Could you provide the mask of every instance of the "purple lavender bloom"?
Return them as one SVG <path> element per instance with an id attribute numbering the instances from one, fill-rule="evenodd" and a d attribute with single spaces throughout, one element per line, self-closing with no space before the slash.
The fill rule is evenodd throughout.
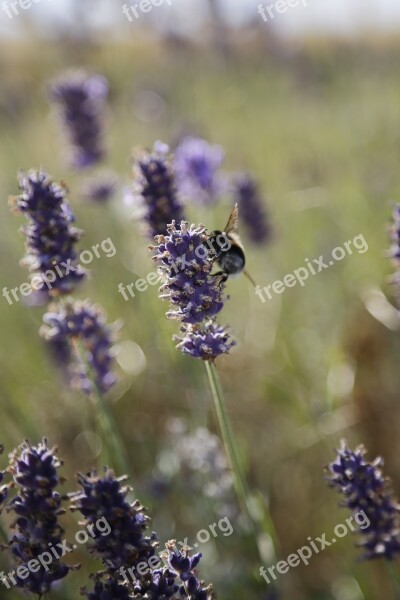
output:
<path id="1" fill-rule="evenodd" d="M 132 596 L 128 587 L 109 576 L 104 577 L 104 581 L 100 579 L 95 580 L 93 591 L 89 592 L 84 588 L 83 593 L 87 598 L 89 600 L 131 600 Z"/>
<path id="2" fill-rule="evenodd" d="M 392 245 L 390 251 L 390 257 L 394 259 L 398 267 L 400 267 L 400 203 L 395 205 L 393 212 L 393 224 L 391 228 L 391 235 Z"/>
<path id="3" fill-rule="evenodd" d="M 188 549 L 183 548 L 182 550 L 177 549 L 174 542 L 172 541 L 167 544 L 168 556 L 168 562 L 172 570 L 175 571 L 181 583 L 180 588 L 180 593 L 182 597 L 187 597 L 191 600 L 212 600 L 214 597 L 212 585 L 206 586 L 203 581 L 200 581 L 195 570 L 202 556 L 201 552 L 190 557 Z"/>
<path id="4" fill-rule="evenodd" d="M 89 395 L 93 392 L 93 381 L 100 393 L 105 393 L 115 384 L 116 378 L 112 370 L 114 360 L 113 347 L 115 336 L 116 325 L 112 326 L 107 325 L 105 313 L 99 308 L 88 301 L 76 301 L 70 300 L 55 305 L 43 317 L 44 324 L 40 331 L 41 335 L 64 353 L 68 344 L 71 352 L 71 361 L 69 367 L 71 379 L 71 385 Z"/>
<path id="5" fill-rule="evenodd" d="M 174 220 L 179 221 L 183 218 L 183 211 L 182 206 L 176 194 L 175 177 L 167 153 L 167 146 L 160 143 L 156 143 L 151 153 L 146 153 L 136 162 L 136 175 L 135 190 L 137 197 L 141 200 L 144 211 L 144 220 L 147 225 L 148 235 L 151 239 L 156 235 L 166 233 L 168 224 Z"/>
<path id="6" fill-rule="evenodd" d="M 333 488 L 344 496 L 343 504 L 355 514 L 360 512 L 366 516 L 363 522 L 364 527 L 358 531 L 362 539 L 360 545 L 364 548 L 363 558 L 367 559 L 384 558 L 392 560 L 400 553 L 400 507 L 395 499 L 390 480 L 382 474 L 383 460 L 379 457 L 371 463 L 365 460 L 366 449 L 360 445 L 352 452 L 342 440 L 341 447 L 337 452 L 337 457 L 328 467 L 329 474 L 328 481 Z"/>
<path id="7" fill-rule="evenodd" d="M 193 225 L 189 227 L 187 222 L 182 221 L 178 227 L 173 223 L 167 226 L 167 235 L 156 236 L 157 246 L 150 248 L 157 250 L 153 260 L 158 263 L 165 278 L 165 282 L 160 289 L 160 297 L 169 300 L 172 309 L 167 313 L 167 317 L 186 323 L 196 324 L 201 322 L 206 318 L 215 317 L 223 307 L 225 299 L 223 295 L 224 283 L 219 279 L 211 275 L 212 263 L 209 250 L 205 245 L 208 239 L 205 228 L 201 226 L 197 227 Z"/>
<path id="8" fill-rule="evenodd" d="M 84 199 L 95 204 L 104 204 L 110 201 L 116 193 L 118 183 L 116 176 L 106 173 L 102 173 L 86 183 L 82 188 L 81 192 Z"/>
<path id="9" fill-rule="evenodd" d="M 125 498 L 131 490 L 126 486 L 121 485 L 127 477 L 116 478 L 111 470 L 107 469 L 103 478 L 93 472 L 86 476 L 80 474 L 78 480 L 81 490 L 71 495 L 72 502 L 71 509 L 79 511 L 85 519 L 86 526 L 97 523 L 99 519 L 105 519 L 109 526 L 109 531 L 107 535 L 97 534 L 93 540 L 92 552 L 102 560 L 112 576 L 122 567 L 130 568 L 135 567 L 142 561 L 146 561 L 155 554 L 155 549 L 158 544 L 156 534 L 146 535 L 149 518 L 145 513 L 145 509 L 136 501 L 130 505 Z"/>
<path id="10" fill-rule="evenodd" d="M 235 202 L 238 203 L 240 214 L 245 224 L 250 240 L 257 244 L 265 243 L 269 240 L 271 232 L 269 223 L 262 205 L 262 201 L 259 193 L 258 184 L 254 178 L 247 174 L 242 174 L 235 179 L 234 184 L 234 188 Z"/>
<path id="11" fill-rule="evenodd" d="M 105 155 L 103 143 L 104 115 L 106 102 L 108 95 L 108 82 L 104 77 L 97 75 L 90 75 L 84 71 L 69 72 L 63 75 L 51 84 L 50 99 L 59 106 L 61 120 L 65 129 L 72 149 L 71 156 L 71 165 L 75 168 L 81 169 L 93 166 L 101 161 Z"/>
<path id="12" fill-rule="evenodd" d="M 187 200 L 204 204 L 210 204 L 216 201 L 219 195 L 224 189 L 224 183 L 219 171 L 224 158 L 224 151 L 220 146 L 210 145 L 207 141 L 200 138 L 192 137 L 186 137 L 181 142 L 175 151 L 174 168 L 176 175 L 177 184 L 179 193 Z"/>
<path id="13" fill-rule="evenodd" d="M 176 598 L 179 591 L 179 586 L 176 582 L 177 577 L 177 573 L 167 568 L 162 569 L 157 569 L 151 572 L 150 576 L 144 577 L 134 585 L 134 598 L 147 598 L 150 600 L 166 600 L 170 598 Z"/>
<path id="14" fill-rule="evenodd" d="M 7 510 L 15 513 L 16 517 L 14 525 L 16 531 L 10 540 L 8 546 L 17 562 L 18 566 L 26 566 L 29 561 L 36 559 L 44 552 L 48 552 L 50 543 L 56 548 L 61 542 L 64 531 L 59 522 L 59 515 L 63 513 L 61 497 L 56 488 L 62 481 L 58 474 L 57 470 L 61 464 L 55 453 L 55 449 L 48 448 L 47 441 L 43 440 L 39 445 L 33 447 L 27 442 L 23 443 L 12 455 L 9 469 L 12 474 L 18 493 L 8 504 Z M 49 592 L 53 583 L 66 577 L 71 568 L 54 556 L 51 563 L 47 565 L 47 570 L 43 566 L 34 572 L 29 569 L 27 577 L 23 578 L 16 576 L 18 586 L 41 597 Z"/>
<path id="15" fill-rule="evenodd" d="M 175 336 L 174 340 L 179 341 L 176 347 L 184 353 L 194 358 L 198 358 L 204 360 L 214 361 L 219 355 L 229 353 L 231 349 L 236 343 L 230 336 L 226 329 L 211 321 L 199 327 L 188 325 L 181 326 L 181 336 Z"/>
<path id="16" fill-rule="evenodd" d="M 62 185 L 54 183 L 50 177 L 44 172 L 31 170 L 26 174 L 20 174 L 20 184 L 21 194 L 11 199 L 11 204 L 17 212 L 25 214 L 29 222 L 22 230 L 26 237 L 26 256 L 22 262 L 28 266 L 31 272 L 32 288 L 40 293 L 44 299 L 70 293 L 85 276 L 85 272 L 77 263 L 77 255 L 75 246 L 81 235 L 81 231 L 72 226 L 75 219 L 69 204 L 66 199 L 66 191 Z"/>

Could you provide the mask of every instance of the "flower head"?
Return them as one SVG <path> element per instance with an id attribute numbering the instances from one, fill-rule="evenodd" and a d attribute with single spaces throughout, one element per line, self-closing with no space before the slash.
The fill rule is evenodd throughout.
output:
<path id="1" fill-rule="evenodd" d="M 176 572 L 178 580 L 181 582 L 180 589 L 181 596 L 186 596 L 191 600 L 210 600 L 214 597 L 212 585 L 206 586 L 204 582 L 199 579 L 195 570 L 201 559 L 202 554 L 198 553 L 190 556 L 188 548 L 177 549 L 173 540 L 166 544 L 168 555 L 168 562 L 172 570 Z"/>
<path id="2" fill-rule="evenodd" d="M 56 548 L 61 542 L 64 531 L 59 523 L 59 515 L 63 514 L 61 495 L 55 490 L 62 481 L 58 474 L 57 470 L 61 464 L 55 453 L 55 449 L 49 449 L 45 439 L 39 444 L 33 447 L 27 442 L 23 443 L 11 456 L 10 470 L 18 493 L 7 505 L 7 510 L 15 513 L 16 517 L 14 527 L 16 531 L 10 540 L 8 546 L 19 566 L 26 565 L 30 560 L 37 559 L 43 552 L 48 552 L 50 543 Z M 29 570 L 27 577 L 22 578 L 17 575 L 17 585 L 35 594 L 41 596 L 49 592 L 53 583 L 65 577 L 68 573 L 70 568 L 54 556 L 46 569 L 42 566 L 34 572 Z"/>
<path id="3" fill-rule="evenodd" d="M 195 327 L 192 325 L 183 325 L 181 328 L 181 336 L 175 336 L 175 340 L 178 341 L 177 348 L 187 355 L 204 360 L 213 361 L 218 355 L 229 353 L 231 349 L 236 343 L 230 336 L 226 328 L 222 327 L 211 321 L 210 321 L 199 327 Z"/>
<path id="4" fill-rule="evenodd" d="M 220 146 L 210 145 L 207 141 L 200 138 L 192 137 L 186 137 L 180 143 L 175 152 L 174 167 L 176 174 L 178 189 L 184 198 L 198 203 L 209 204 L 215 202 L 224 187 L 222 178 L 219 171 L 224 158 L 224 151 Z"/>
<path id="5" fill-rule="evenodd" d="M 29 222 L 22 230 L 26 237 L 26 255 L 23 261 L 30 269 L 32 289 L 37 290 L 46 298 L 70 293 L 85 276 L 85 272 L 77 263 L 77 253 L 74 247 L 80 238 L 81 232 L 72 225 L 75 219 L 69 204 L 66 199 L 66 190 L 61 184 L 57 184 L 44 172 L 34 170 L 20 175 L 20 184 L 21 194 L 11 199 L 12 206 L 19 212 L 25 214 Z"/>
<path id="6" fill-rule="evenodd" d="M 167 225 L 174 220 L 179 221 L 183 218 L 183 209 L 176 192 L 175 178 L 170 161 L 167 155 L 167 147 L 160 143 L 154 145 L 153 152 L 144 153 L 135 164 L 136 173 L 135 190 L 137 196 L 141 201 L 144 212 L 144 220 L 147 224 L 148 234 L 151 239 L 156 235 L 166 233 Z"/>
<path id="7" fill-rule="evenodd" d="M 41 335 L 58 348 L 66 355 L 66 349 L 68 345 L 71 352 L 71 361 L 69 367 L 72 386 L 79 389 L 88 394 L 93 393 L 93 379 L 98 390 L 103 393 L 109 390 L 116 382 L 116 378 L 112 370 L 114 358 L 113 349 L 113 343 L 115 336 L 116 325 L 112 326 L 107 324 L 104 312 L 98 307 L 87 301 L 77 301 L 69 300 L 50 307 L 50 311 L 43 316 L 44 324 L 41 329 Z"/>
<path id="8" fill-rule="evenodd" d="M 132 596 L 128 587 L 124 584 L 120 582 L 110 575 L 106 575 L 101 578 L 95 578 L 94 586 L 92 591 L 88 592 L 85 587 L 82 591 L 87 598 L 89 600 L 131 600 Z"/>
<path id="9" fill-rule="evenodd" d="M 383 475 L 382 471 L 383 461 L 380 457 L 371 463 L 365 460 L 366 449 L 361 445 L 352 452 L 342 440 L 341 448 L 337 452 L 337 457 L 328 467 L 329 474 L 328 479 L 330 485 L 344 496 L 343 504 L 355 514 L 363 510 L 366 518 L 365 528 L 359 531 L 362 538 L 361 545 L 364 549 L 363 558 L 372 559 L 381 557 L 389 559 L 393 559 L 400 551 L 400 507 L 395 499 L 390 480 Z"/>
<path id="10" fill-rule="evenodd" d="M 59 106 L 61 119 L 68 136 L 72 151 L 71 163 L 74 168 L 85 168 L 95 165 L 103 159 L 105 154 L 103 143 L 103 121 L 106 101 L 108 96 L 108 82 L 104 77 L 97 75 L 91 75 L 81 70 L 65 74 L 51 84 L 50 99 Z"/>
<path id="11" fill-rule="evenodd" d="M 262 205 L 257 182 L 250 176 L 246 174 L 242 174 L 235 179 L 234 184 L 234 188 L 235 200 L 238 204 L 241 216 L 247 228 L 250 239 L 256 244 L 260 244 L 269 240 L 271 232 L 269 223 Z"/>
<path id="12" fill-rule="evenodd" d="M 168 299 L 171 305 L 171 310 L 167 313 L 168 317 L 189 324 L 196 324 L 201 322 L 206 318 L 211 318 L 218 314 L 223 307 L 225 300 L 223 293 L 225 284 L 211 274 L 212 268 L 212 262 L 209 249 L 205 245 L 208 238 L 205 228 L 201 226 L 188 226 L 188 222 L 182 221 L 178 227 L 173 221 L 167 228 L 167 234 L 155 237 L 159 245 L 151 248 L 157 251 L 153 258 L 160 266 L 160 270 L 166 281 L 160 289 L 160 298 Z"/>
<path id="13" fill-rule="evenodd" d="M 116 478 L 111 470 L 107 470 L 102 478 L 95 471 L 86 476 L 80 474 L 78 480 L 81 490 L 71 495 L 73 510 L 77 510 L 83 515 L 86 525 L 95 524 L 100 519 L 105 519 L 109 526 L 109 533 L 105 535 L 98 535 L 94 538 L 92 551 L 106 564 L 111 574 L 116 572 L 122 566 L 133 567 L 142 561 L 146 561 L 154 555 L 157 544 L 157 539 L 154 533 L 149 536 L 146 535 L 148 527 L 149 517 L 145 514 L 145 510 L 137 500 L 131 504 L 126 500 L 130 488 L 122 485 L 126 477 Z"/>
<path id="14" fill-rule="evenodd" d="M 86 200 L 95 204 L 105 204 L 115 195 L 118 183 L 116 177 L 111 174 L 106 173 L 102 173 L 87 182 L 82 188 L 81 192 L 85 200 Z"/>

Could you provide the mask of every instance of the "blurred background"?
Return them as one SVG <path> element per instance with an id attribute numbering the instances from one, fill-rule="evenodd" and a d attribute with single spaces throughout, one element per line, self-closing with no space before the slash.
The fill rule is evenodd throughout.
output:
<path id="1" fill-rule="evenodd" d="M 228 514 L 234 523 L 235 535 L 213 539 L 203 547 L 202 577 L 213 582 L 219 598 L 306 600 L 364 600 L 396 597 L 382 563 L 358 563 L 354 536 L 350 535 L 281 578 L 280 596 L 273 595 L 258 574 L 259 564 L 241 527 L 240 518 L 227 471 L 203 365 L 176 352 L 171 337 L 178 328 L 164 317 L 168 305 L 158 300 L 156 286 L 125 301 L 117 287 L 147 275 L 153 268 L 131 197 L 133 151 L 162 140 L 172 145 L 185 133 L 197 134 L 225 149 L 224 169 L 228 172 L 249 171 L 259 180 L 273 235 L 266 246 L 253 246 L 243 234 L 249 271 L 262 287 L 316 258 L 362 233 L 369 247 L 365 254 L 355 253 L 317 276 L 262 303 L 244 276 L 229 282 L 230 299 L 220 318 L 231 327 L 238 344 L 231 354 L 217 362 L 251 487 L 260 491 L 271 512 L 279 541 L 279 557 L 284 559 L 312 538 L 327 533 L 349 516 L 325 484 L 323 470 L 343 436 L 351 446 L 364 442 L 372 459 L 381 454 L 396 491 L 400 494 L 399 325 L 389 278 L 394 269 L 385 254 L 389 246 L 388 223 L 400 189 L 397 173 L 400 154 L 400 4 L 394 0 L 309 0 L 265 22 L 257 11 L 260 2 L 249 0 L 173 0 L 129 23 L 118 0 L 43 0 L 11 17 L 0 6 L 0 217 L 1 287 L 14 288 L 27 280 L 27 271 L 18 264 L 24 253 L 24 237 L 17 232 L 25 220 L 10 213 L 6 198 L 18 192 L 17 174 L 20 169 L 42 168 L 68 184 L 70 201 L 83 234 L 81 250 L 111 237 L 117 251 L 115 256 L 92 261 L 91 276 L 76 295 L 103 305 L 110 321 L 123 320 L 117 356 L 119 385 L 109 394 L 122 437 L 129 449 L 135 494 L 147 506 L 161 540 L 194 538 L 196 532 Z M 90 470 L 96 458 L 98 440 L 92 430 L 93 408 L 87 399 L 67 388 L 38 332 L 44 309 L 0 298 L 2 413 L 0 439 L 8 452 L 26 438 L 36 442 L 46 435 L 65 461 L 66 490 L 74 490 L 74 472 Z M 80 192 L 87 176 L 71 172 L 65 162 L 62 136 L 46 95 L 50 80 L 72 66 L 107 76 L 110 86 L 106 167 L 118 176 L 118 192 L 104 205 L 88 202 Z M 212 229 L 224 226 L 230 209 L 229 198 L 210 206 L 186 205 L 188 218 Z M 54 598 L 75 598 L 93 567 L 83 552 L 72 562 L 83 561 L 83 568 L 52 594 Z M 1 598 L 19 598 L 20 592 L 1 590 Z M 73 532 L 79 527 L 72 517 L 66 517 Z M 0 556 L 1 570 L 10 570 L 5 558 Z"/>

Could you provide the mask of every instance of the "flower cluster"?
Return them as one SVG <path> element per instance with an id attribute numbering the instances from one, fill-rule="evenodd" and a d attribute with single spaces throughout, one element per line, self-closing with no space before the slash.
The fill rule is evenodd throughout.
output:
<path id="1" fill-rule="evenodd" d="M 270 238 L 270 226 L 268 222 L 264 211 L 259 193 L 258 185 L 254 178 L 247 174 L 242 174 L 237 177 L 234 182 L 234 190 L 235 200 L 238 204 L 241 216 L 247 228 L 250 240 L 257 244 L 265 243 Z"/>
<path id="2" fill-rule="evenodd" d="M 183 218 L 183 212 L 182 205 L 178 198 L 176 190 L 175 179 L 170 161 L 167 155 L 168 147 L 160 143 L 154 145 L 153 152 L 144 153 L 137 162 L 135 166 L 136 173 L 135 192 L 136 196 L 140 199 L 144 213 L 144 220 L 147 226 L 148 234 L 151 239 L 156 235 L 166 233 L 167 225 L 174 220 L 179 221 Z"/>
<path id="3" fill-rule="evenodd" d="M 71 165 L 76 168 L 84 168 L 92 166 L 98 163 L 104 158 L 105 152 L 103 144 L 103 125 L 105 106 L 108 95 L 108 82 L 103 76 L 92 75 L 80 70 L 65 74 L 53 82 L 50 91 L 50 99 L 59 106 L 61 119 L 68 136 L 72 150 Z"/>
<path id="4" fill-rule="evenodd" d="M 18 564 L 26 566 L 30 561 L 36 559 L 43 553 L 49 551 L 49 545 L 56 546 L 61 543 L 64 531 L 59 522 L 59 517 L 64 511 L 61 505 L 63 500 L 56 489 L 62 480 L 56 471 L 61 464 L 55 453 L 55 449 L 49 449 L 45 439 L 35 447 L 26 442 L 21 445 L 12 455 L 9 470 L 12 474 L 17 493 L 10 501 L 7 506 L 7 510 L 15 513 L 16 517 L 13 527 L 16 531 L 9 541 L 8 546 Z M 28 576 L 21 578 L 17 572 L 16 580 L 18 586 L 41 597 L 49 592 L 53 583 L 66 577 L 71 568 L 63 563 L 59 558 L 54 558 L 45 570 L 42 565 L 34 570 L 27 570 Z"/>
<path id="5" fill-rule="evenodd" d="M 171 308 L 167 313 L 167 317 L 183 322 L 182 331 L 183 337 L 179 339 L 178 348 L 193 357 L 212 361 L 219 355 L 229 351 L 233 344 L 225 330 L 216 325 L 213 320 L 223 307 L 225 301 L 224 292 L 225 284 L 221 279 L 212 274 L 213 263 L 211 250 L 206 246 L 209 238 L 204 226 L 190 225 L 183 220 L 178 227 L 174 222 L 167 226 L 167 235 L 156 236 L 157 246 L 151 246 L 151 250 L 156 250 L 153 260 L 159 264 L 164 281 L 160 289 L 160 297 L 169 301 Z"/>
<path id="6" fill-rule="evenodd" d="M 189 600 L 212 600 L 212 586 L 207 587 L 198 579 L 194 570 L 200 559 L 201 554 L 190 557 L 187 550 L 178 551 L 172 541 L 167 544 L 167 566 L 163 568 L 151 569 L 153 559 L 158 565 L 162 561 L 155 556 L 155 551 L 158 545 L 156 534 L 146 535 L 149 521 L 144 509 L 137 500 L 131 504 L 126 500 L 131 488 L 123 485 L 127 477 L 116 478 L 112 471 L 107 469 L 101 478 L 95 471 L 86 476 L 79 475 L 80 491 L 71 494 L 72 504 L 70 509 L 79 511 L 84 517 L 83 525 L 89 526 L 101 518 L 106 519 L 111 529 L 107 536 L 94 538 L 91 552 L 103 562 L 106 569 L 94 576 L 94 586 L 92 591 L 83 590 L 89 600 L 103 600 L 116 599 L 120 600 L 139 599 L 165 600 L 169 598 L 176 600 L 186 596 Z M 143 571 L 139 566 L 139 562 L 150 566 Z M 135 575 L 129 579 L 127 572 Z"/>
<path id="7" fill-rule="evenodd" d="M 175 152 L 174 167 L 179 191 L 184 198 L 203 204 L 210 204 L 216 201 L 219 195 L 224 190 L 224 183 L 219 171 L 224 158 L 224 150 L 219 146 L 211 145 L 205 140 L 194 137 L 185 137 L 178 146 Z"/>
<path id="8" fill-rule="evenodd" d="M 205 360 L 214 360 L 218 355 L 229 353 L 231 349 L 236 343 L 230 336 L 226 328 L 220 326 L 212 321 L 207 321 L 202 329 L 197 330 L 191 325 L 183 325 L 181 328 L 181 336 L 175 336 L 175 340 L 179 342 L 177 346 L 183 353 L 193 357 Z"/>
<path id="9" fill-rule="evenodd" d="M 165 556 L 168 566 L 161 569 L 157 569 L 152 571 L 146 576 L 137 581 L 134 587 L 134 598 L 138 598 L 156 600 L 165 600 L 169 598 L 172 600 L 179 600 L 183 598 L 190 600 L 213 600 L 215 597 L 213 590 L 212 585 L 207 585 L 198 578 L 196 568 L 201 558 L 201 552 L 190 557 L 188 548 L 177 549 L 175 540 L 172 540 L 165 545 L 167 549 Z"/>
<path id="10" fill-rule="evenodd" d="M 166 276 L 166 281 L 160 289 L 161 297 L 169 300 L 172 308 L 166 315 L 170 318 L 175 319 L 184 323 L 197 324 L 208 318 L 214 317 L 223 308 L 224 302 L 223 292 L 224 284 L 211 274 L 212 266 L 208 250 L 205 244 L 208 238 L 204 227 L 189 226 L 183 220 L 178 228 L 174 222 L 167 227 L 167 235 L 157 236 L 156 240 L 159 244 L 156 248 L 157 252 L 154 258 L 161 266 L 160 271 Z"/>
<path id="11" fill-rule="evenodd" d="M 26 239 L 26 255 L 23 262 L 29 267 L 31 274 L 31 284 L 33 289 L 38 291 L 45 299 L 65 294 L 70 293 L 85 276 L 85 271 L 76 263 L 77 257 L 75 246 L 82 233 L 72 225 L 75 219 L 67 200 L 65 188 L 60 184 L 55 183 L 45 172 L 32 170 L 20 176 L 20 184 L 21 194 L 11 199 L 12 206 L 19 212 L 25 214 L 29 222 L 23 229 Z"/>
<path id="12" fill-rule="evenodd" d="M 353 512 L 364 511 L 370 523 L 366 528 L 359 532 L 363 538 L 360 545 L 364 548 L 363 558 L 372 559 L 381 557 L 389 559 L 395 558 L 400 552 L 400 507 L 395 499 L 390 480 L 382 474 L 383 461 L 380 457 L 371 463 L 365 460 L 366 449 L 361 445 L 353 451 L 349 449 L 343 441 L 335 459 L 328 467 L 329 474 L 328 481 L 331 486 L 344 496 L 343 504 Z"/>
<path id="13" fill-rule="evenodd" d="M 71 495 L 72 509 L 77 510 L 83 515 L 85 525 L 95 524 L 98 519 L 105 518 L 110 527 L 110 533 L 106 536 L 99 536 L 94 539 L 92 552 L 106 564 L 111 575 L 119 570 L 121 566 L 132 567 L 142 561 L 146 561 L 154 555 L 157 544 L 157 539 L 155 535 L 146 536 L 149 518 L 138 501 L 130 505 L 126 498 L 130 491 L 129 487 L 122 485 L 127 477 L 116 478 L 111 470 L 107 470 L 102 478 L 95 471 L 86 476 L 80 474 L 78 480 L 81 490 Z"/>
<path id="14" fill-rule="evenodd" d="M 116 379 L 112 370 L 114 358 L 113 349 L 113 343 L 117 326 L 107 325 L 106 317 L 99 307 L 87 301 L 78 301 L 69 300 L 55 305 L 43 317 L 44 324 L 41 329 L 41 335 L 63 354 L 72 356 L 69 366 L 72 386 L 88 394 L 93 393 L 93 382 L 100 393 L 106 393 L 114 384 Z"/>

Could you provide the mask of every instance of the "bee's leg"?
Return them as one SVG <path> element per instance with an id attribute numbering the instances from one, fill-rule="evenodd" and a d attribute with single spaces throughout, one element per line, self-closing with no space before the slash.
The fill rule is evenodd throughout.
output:
<path id="1" fill-rule="evenodd" d="M 221 284 L 225 283 L 228 279 L 229 275 L 223 271 L 219 271 L 210 275 L 213 277 L 218 277 L 220 278 L 220 282 Z"/>

